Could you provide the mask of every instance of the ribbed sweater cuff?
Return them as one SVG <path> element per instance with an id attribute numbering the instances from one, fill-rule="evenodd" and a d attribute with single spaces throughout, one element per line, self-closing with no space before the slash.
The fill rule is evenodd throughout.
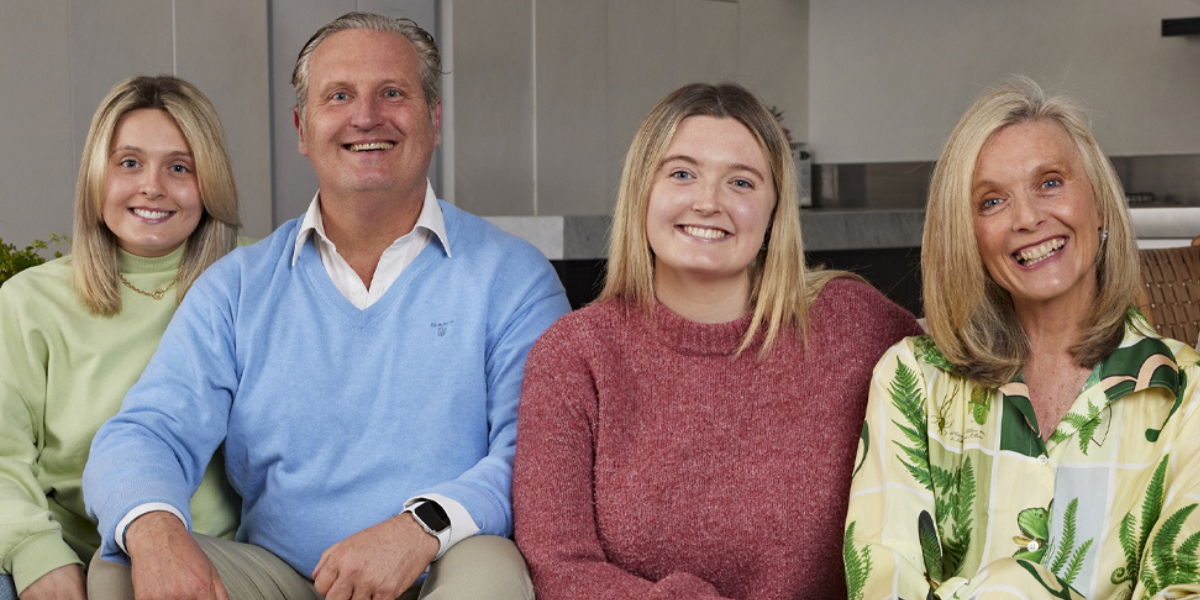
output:
<path id="1" fill-rule="evenodd" d="M 23 594 L 26 587 L 50 571 L 69 564 L 84 565 L 77 555 L 55 530 L 33 536 L 15 547 L 11 552 L 13 579 L 18 595 Z"/>

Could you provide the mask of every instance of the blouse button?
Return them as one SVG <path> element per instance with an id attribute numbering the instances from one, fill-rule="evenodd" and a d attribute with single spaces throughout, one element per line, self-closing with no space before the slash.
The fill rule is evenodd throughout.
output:
<path id="1" fill-rule="evenodd" d="M 1039 456 L 1037 460 L 1039 464 L 1043 466 L 1047 464 L 1048 462 L 1048 457 L 1044 454 Z"/>

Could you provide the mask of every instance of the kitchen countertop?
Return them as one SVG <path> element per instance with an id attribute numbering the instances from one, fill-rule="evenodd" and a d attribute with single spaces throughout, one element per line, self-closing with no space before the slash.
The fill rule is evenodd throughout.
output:
<path id="1" fill-rule="evenodd" d="M 924 217 L 924 209 L 818 209 L 803 209 L 800 216 L 805 250 L 849 250 L 920 247 Z M 529 241 L 552 260 L 573 259 L 602 259 L 607 255 L 607 235 L 611 218 L 607 215 L 588 216 L 486 217 L 502 229 Z M 1163 207 L 1159 208 L 1132 208 L 1130 213 L 1135 234 L 1141 247 L 1166 247 L 1188 244 L 1193 237 L 1200 236 L 1200 207 Z"/>

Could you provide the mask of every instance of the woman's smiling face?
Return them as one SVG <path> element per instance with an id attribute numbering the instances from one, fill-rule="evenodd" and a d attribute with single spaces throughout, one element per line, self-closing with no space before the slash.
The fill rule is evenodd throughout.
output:
<path id="1" fill-rule="evenodd" d="M 108 159 L 102 213 L 103 220 L 116 237 L 119 248 L 138 256 L 155 257 L 166 255 L 180 246 L 195 230 L 204 212 L 196 176 L 194 159 L 187 141 L 173 119 L 163 110 L 147 108 L 130 111 L 122 117 L 117 127 Z"/>
<path id="2" fill-rule="evenodd" d="M 653 178 L 647 214 L 647 237 L 654 254 L 656 286 L 667 280 L 714 283 L 742 282 L 748 275 L 748 269 L 762 246 L 776 203 L 774 184 L 768 159 L 758 141 L 748 128 L 735 119 L 693 115 L 681 121 Z"/>
<path id="3" fill-rule="evenodd" d="M 1064 129 L 1052 121 L 1031 121 L 1008 126 L 995 132 L 984 145 L 976 161 L 972 184 L 973 225 L 982 261 L 992 278 L 1010 294 L 1018 311 L 1059 302 L 1067 302 L 1083 311 L 1089 307 L 1096 292 L 1096 263 L 1102 225 L 1097 202 L 1078 150 Z"/>

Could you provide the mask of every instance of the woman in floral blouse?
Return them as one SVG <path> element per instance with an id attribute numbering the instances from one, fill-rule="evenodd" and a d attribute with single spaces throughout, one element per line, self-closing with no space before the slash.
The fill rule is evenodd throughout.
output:
<path id="1" fill-rule="evenodd" d="M 949 138 L 932 178 L 923 245 L 925 307 L 931 336 L 910 338 L 893 347 L 876 366 L 855 472 L 845 534 L 844 557 L 850 598 L 1094 598 L 1180 598 L 1200 591 L 1200 437 L 1197 353 L 1181 342 L 1156 337 L 1131 305 L 1138 286 L 1137 252 L 1118 179 L 1077 108 L 1062 97 L 1047 98 L 1034 82 L 1021 79 L 986 93 L 966 113 Z"/>

